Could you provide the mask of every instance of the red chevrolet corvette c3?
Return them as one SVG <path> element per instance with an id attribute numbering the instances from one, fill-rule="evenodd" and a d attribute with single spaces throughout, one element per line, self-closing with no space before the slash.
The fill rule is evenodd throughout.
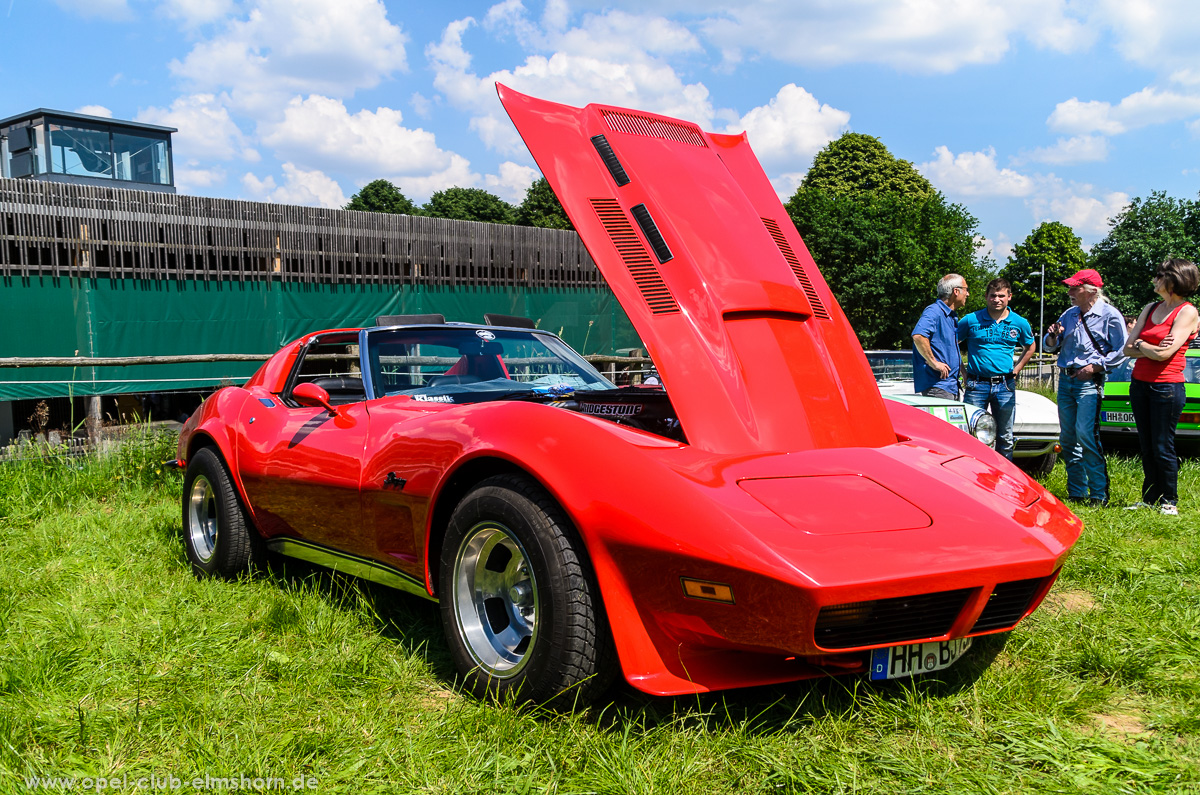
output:
<path id="1" fill-rule="evenodd" d="M 318 331 L 286 345 L 243 386 L 217 391 L 186 423 L 177 454 L 184 465 L 183 532 L 187 554 L 198 574 L 233 577 L 270 549 L 438 600 L 450 651 L 469 690 L 537 700 L 594 698 L 617 673 L 644 692 L 666 695 L 781 682 L 836 673 L 895 679 L 953 665 L 975 636 L 1008 631 L 1038 606 L 1059 572 L 1083 525 L 1060 501 L 993 450 L 925 412 L 882 399 L 858 340 L 742 135 L 711 134 L 685 121 L 600 104 L 578 109 L 535 99 L 500 86 L 501 100 L 659 368 L 662 388 L 616 387 L 556 337 L 509 317 L 492 324 L 444 323 L 438 318 L 399 318 L 371 328 Z"/>

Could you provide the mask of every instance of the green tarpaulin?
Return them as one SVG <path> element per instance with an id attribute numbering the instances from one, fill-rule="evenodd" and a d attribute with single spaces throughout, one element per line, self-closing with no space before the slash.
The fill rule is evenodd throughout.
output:
<path id="1" fill-rule="evenodd" d="M 303 334 L 319 329 L 372 325 L 377 315 L 439 313 L 452 321 L 482 322 L 485 311 L 532 317 L 541 328 L 560 334 L 569 345 L 586 354 L 610 354 L 620 348 L 640 345 L 631 325 L 610 291 L 603 289 L 517 289 L 509 287 L 451 288 L 365 285 L 153 280 L 86 280 L 46 277 L 3 279 L 4 310 L 0 315 L 0 357 L 53 356 L 111 357 L 235 353 L 267 354 Z M 252 362 L 81 368 L 0 368 L 0 400 L 204 388 L 243 381 L 260 365 Z"/>

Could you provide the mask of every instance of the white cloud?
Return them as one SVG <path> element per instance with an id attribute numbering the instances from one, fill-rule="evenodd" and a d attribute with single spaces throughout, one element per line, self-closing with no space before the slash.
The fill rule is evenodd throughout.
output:
<path id="1" fill-rule="evenodd" d="M 1091 42 L 1094 33 L 1065 0 L 861 0 L 839 3 L 808 0 L 789 3 L 748 3 L 728 5 L 711 2 L 688 3 L 691 14 L 709 12 L 699 26 L 709 40 L 734 60 L 743 57 L 743 51 L 760 52 L 789 63 L 824 66 L 852 63 L 874 63 L 919 73 L 948 73 L 970 64 L 995 63 L 1007 54 L 1015 37 L 1022 36 L 1037 46 L 1064 52 L 1074 51 Z"/>
<path id="2" fill-rule="evenodd" d="M 242 181 L 243 187 L 251 198 L 285 204 L 316 206 L 332 208 L 339 208 L 347 204 L 347 199 L 337 182 L 318 170 L 306 170 L 298 168 L 288 161 L 282 165 L 284 185 L 278 185 L 273 177 L 269 175 L 262 179 L 251 173 L 244 174 Z"/>
<path id="3" fill-rule="evenodd" d="M 187 166 L 177 167 L 175 171 L 175 184 L 178 191 L 184 194 L 196 194 L 208 188 L 224 183 L 227 175 L 224 169 L 219 167 L 207 168 Z"/>
<path id="4" fill-rule="evenodd" d="M 200 42 L 182 59 L 170 62 L 171 71 L 201 91 L 227 90 L 235 105 L 253 112 L 269 112 L 287 97 L 305 92 L 344 97 L 359 89 L 372 87 L 396 71 L 406 69 L 405 45 L 407 36 L 387 19 L 387 11 L 380 0 L 340 0 L 334 4 L 321 0 L 252 0 L 237 18 L 229 20 L 218 34 Z"/>
<path id="5" fill-rule="evenodd" d="M 663 19 L 611 12 L 587 16 L 580 27 L 559 31 L 544 26 L 535 30 L 550 54 L 532 54 L 516 69 L 496 71 L 482 78 L 470 71 L 471 57 L 463 45 L 463 35 L 476 23 L 472 17 L 449 23 L 440 41 L 428 45 L 425 52 L 435 72 L 434 85 L 454 106 L 472 113 L 471 128 L 494 150 L 513 154 L 525 151 L 495 96 L 495 82 L 501 82 L 524 93 L 577 106 L 597 102 L 645 109 L 711 126 L 714 113 L 707 88 L 699 83 L 686 84 L 672 66 L 653 54 L 689 52 L 700 45 L 683 27 Z M 503 20 L 515 30 L 521 8 L 506 4 Z M 521 33 L 530 37 L 531 23 Z"/>
<path id="6" fill-rule="evenodd" d="M 296 97 L 289 102 L 280 121 L 261 125 L 259 131 L 262 142 L 273 148 L 279 157 L 302 166 L 340 174 L 362 183 L 378 178 L 388 178 L 406 193 L 427 196 L 435 190 L 457 184 L 464 187 L 476 185 L 479 177 L 471 172 L 469 162 L 461 156 L 438 147 L 432 132 L 404 127 L 401 111 L 383 107 L 351 114 L 340 100 L 315 95 L 304 99 Z"/>
<path id="7" fill-rule="evenodd" d="M 1045 179 L 1038 193 L 1027 202 L 1037 221 L 1059 221 L 1073 229 L 1077 234 L 1098 236 L 1108 233 L 1110 219 L 1118 214 L 1129 204 L 1130 196 L 1122 192 L 1098 192 L 1092 185 L 1075 183 L 1065 184 L 1051 176 Z"/>
<path id="8" fill-rule="evenodd" d="M 975 240 L 978 246 L 977 252 L 981 256 L 991 256 L 996 263 L 1001 266 L 1010 259 L 1014 250 L 1014 245 L 1006 234 L 999 233 L 993 238 L 979 237 Z"/>
<path id="9" fill-rule="evenodd" d="M 802 160 L 806 166 L 820 149 L 844 130 L 850 119 L 849 113 L 821 103 L 805 89 L 789 83 L 781 88 L 768 104 L 754 108 L 741 118 L 739 128 L 730 127 L 730 133 L 746 129 L 752 149 L 763 163 L 784 162 L 795 164 Z"/>
<path id="10" fill-rule="evenodd" d="M 1098 135 L 1081 135 L 1070 138 L 1059 138 L 1054 146 L 1037 148 L 1023 156 L 1022 160 L 1027 160 L 1058 165 L 1103 161 L 1107 159 L 1109 149 L 1108 138 Z"/>
<path id="11" fill-rule="evenodd" d="M 139 111 L 135 118 L 139 121 L 176 128 L 178 132 L 173 134 L 173 146 L 177 158 L 228 160 L 237 157 L 254 162 L 260 158 L 256 150 L 250 147 L 248 140 L 235 123 L 220 98 L 212 94 L 195 94 L 176 98 L 169 108 L 149 107 Z"/>
<path id="12" fill-rule="evenodd" d="M 185 28 L 192 28 L 219 20 L 228 15 L 234 8 L 234 0 L 165 0 L 160 7 L 161 11 L 169 17 L 178 20 Z"/>
<path id="13" fill-rule="evenodd" d="M 499 164 L 498 175 L 485 175 L 483 179 L 483 187 L 489 191 L 514 204 L 518 204 L 524 200 L 528 187 L 542 175 L 538 169 L 507 161 Z"/>
<path id="14" fill-rule="evenodd" d="M 997 167 L 994 148 L 978 152 L 965 152 L 955 155 L 945 146 L 939 146 L 935 151 L 935 159 L 915 166 L 934 186 L 952 196 L 959 197 L 1017 197 L 1028 196 L 1035 189 L 1034 180 L 1011 169 Z"/>
<path id="15" fill-rule="evenodd" d="M 86 105 L 76 109 L 75 113 L 108 118 L 113 118 L 113 112 L 107 107 L 100 105 Z"/>
<path id="16" fill-rule="evenodd" d="M 1082 135 L 1092 133 L 1114 135 L 1149 125 L 1185 119 L 1200 115 L 1200 95 L 1181 94 L 1173 91 L 1160 91 L 1152 86 L 1123 98 L 1117 105 L 1102 101 L 1081 101 L 1075 98 L 1059 103 L 1046 122 L 1052 130 L 1069 134 Z"/>
<path id="17" fill-rule="evenodd" d="M 806 174 L 805 172 L 787 172 L 770 178 L 770 182 L 781 202 L 786 203 L 798 189 Z"/>
<path id="18" fill-rule="evenodd" d="M 1181 70 L 1195 70 L 1197 63 L 1195 42 L 1200 36 L 1200 20 L 1195 3 L 1190 0 L 1099 0 L 1091 14 L 1095 23 L 1110 28 L 1117 49 L 1126 59 L 1141 66 L 1167 74 Z"/>

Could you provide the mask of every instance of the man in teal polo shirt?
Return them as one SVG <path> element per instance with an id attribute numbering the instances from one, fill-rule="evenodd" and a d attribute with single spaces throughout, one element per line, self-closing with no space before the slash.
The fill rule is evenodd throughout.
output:
<path id="1" fill-rule="evenodd" d="M 1007 308 L 1012 294 L 1010 282 L 998 277 L 987 284 L 986 308 L 966 315 L 957 324 L 958 341 L 967 345 L 967 363 L 963 401 L 990 412 L 997 425 L 996 451 L 1012 461 L 1013 455 L 1013 429 L 1016 405 L 1015 378 L 1035 352 L 1034 337 L 1030 324 L 1024 318 Z M 1014 366 L 1014 353 L 1017 346 L 1025 348 L 1021 357 Z"/>

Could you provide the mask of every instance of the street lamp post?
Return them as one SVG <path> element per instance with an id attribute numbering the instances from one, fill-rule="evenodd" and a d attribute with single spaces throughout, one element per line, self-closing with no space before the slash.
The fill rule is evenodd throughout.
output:
<path id="1" fill-rule="evenodd" d="M 1039 329 L 1043 334 L 1045 333 L 1044 318 L 1044 295 L 1045 275 L 1044 268 L 1038 271 L 1029 273 L 1029 275 L 1040 275 L 1039 315 Z M 1042 373 L 1042 367 L 1039 361 L 1038 375 L 1040 379 Z M 1038 351 L 1044 354 L 1044 351 Z"/>

